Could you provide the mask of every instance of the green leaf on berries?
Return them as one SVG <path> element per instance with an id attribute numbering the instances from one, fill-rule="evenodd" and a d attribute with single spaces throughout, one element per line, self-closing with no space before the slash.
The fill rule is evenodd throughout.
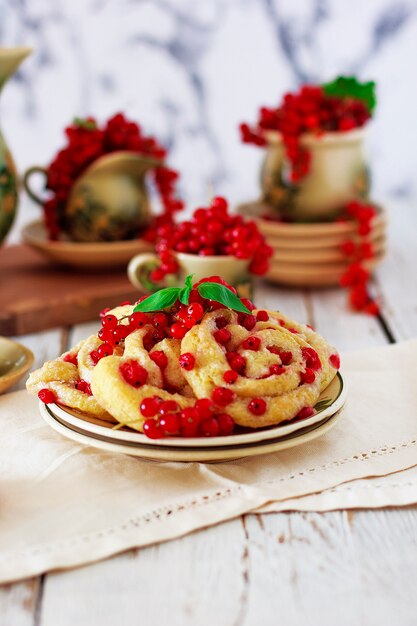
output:
<path id="1" fill-rule="evenodd" d="M 198 285 L 197 289 L 199 293 L 203 298 L 216 301 L 222 304 L 226 307 L 244 313 L 250 314 L 250 311 L 232 291 L 223 285 L 217 283 L 205 282 Z"/>
<path id="2" fill-rule="evenodd" d="M 180 290 L 179 299 L 182 304 L 184 304 L 188 305 L 189 303 L 189 298 L 193 285 L 193 284 L 192 280 L 194 275 L 192 274 L 193 275 L 188 275 L 185 280 L 185 287 Z"/>
<path id="3" fill-rule="evenodd" d="M 162 289 L 149 296 L 144 300 L 135 306 L 134 312 L 148 312 L 160 310 L 171 307 L 178 299 L 181 289 L 176 287 Z"/>
<path id="4" fill-rule="evenodd" d="M 359 82 L 355 76 L 340 76 L 328 83 L 323 84 L 322 87 L 324 91 L 327 95 L 343 98 L 353 98 L 362 101 L 367 107 L 370 113 L 373 113 L 376 105 L 375 82 L 371 81 L 364 83 Z"/>
<path id="5" fill-rule="evenodd" d="M 97 128 L 97 124 L 95 121 L 76 117 L 73 121 L 73 125 L 79 127 L 79 128 L 83 128 L 87 130 L 96 130 Z"/>

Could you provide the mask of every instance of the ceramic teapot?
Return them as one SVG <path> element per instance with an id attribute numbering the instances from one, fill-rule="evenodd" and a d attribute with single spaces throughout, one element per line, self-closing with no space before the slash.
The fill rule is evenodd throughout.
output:
<path id="1" fill-rule="evenodd" d="M 141 156 L 128 151 L 119 151 L 104 155 L 95 160 L 74 182 L 63 213 L 59 216 L 60 228 L 74 241 L 83 242 L 115 241 L 132 239 L 138 236 L 138 232 L 149 223 L 151 216 L 148 194 L 145 183 L 145 175 L 149 170 L 162 165 L 160 161 Z M 47 176 L 47 170 L 39 166 L 33 166 L 26 171 L 23 181 L 26 191 L 35 202 L 42 205 L 44 200 L 34 192 L 29 184 L 30 177 L 36 172 Z"/>
<path id="2" fill-rule="evenodd" d="M 16 177 L 16 170 L 12 156 L 0 130 L 0 243 L 4 240 L 12 225 L 16 212 L 18 199 Z M 0 47 L 0 92 L 9 78 L 14 74 L 22 61 L 31 53 L 31 49 L 22 47 L 14 48 L 6 48 Z"/>

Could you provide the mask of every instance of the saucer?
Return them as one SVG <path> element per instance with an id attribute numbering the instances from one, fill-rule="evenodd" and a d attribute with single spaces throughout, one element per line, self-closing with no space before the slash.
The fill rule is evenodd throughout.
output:
<path id="1" fill-rule="evenodd" d="M 126 266 L 132 257 L 140 253 L 153 250 L 152 245 L 142 239 L 108 242 L 76 242 L 65 239 L 57 241 L 50 241 L 47 236 L 46 230 L 41 220 L 37 220 L 26 225 L 22 230 L 22 237 L 24 242 L 32 247 L 53 262 L 72 267 L 95 269 Z"/>
<path id="2" fill-rule="evenodd" d="M 34 354 L 27 348 L 19 343 L 4 337 L 0 337 L 0 393 L 4 392 L 15 384 L 30 368 L 34 361 Z"/>

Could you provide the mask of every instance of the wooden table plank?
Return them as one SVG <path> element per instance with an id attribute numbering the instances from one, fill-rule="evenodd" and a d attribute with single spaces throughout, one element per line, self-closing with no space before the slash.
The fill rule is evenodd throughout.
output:
<path id="1" fill-rule="evenodd" d="M 36 616 L 39 615 L 38 608 L 38 603 L 40 596 L 39 592 L 40 588 L 40 577 L 37 577 L 13 584 L 0 586 L 0 622 L 1 626 L 34 626 L 36 622 Z"/>
<path id="2" fill-rule="evenodd" d="M 312 626 L 351 626 L 355 624 L 366 626 L 378 626 L 391 624 L 410 626 L 415 623 L 415 583 L 417 572 L 417 545 L 416 541 L 417 507 L 403 510 L 369 511 L 356 513 L 334 512 L 321 515 L 312 513 L 294 513 L 290 515 L 265 515 L 258 519 L 251 515 L 247 520 L 249 572 L 245 618 L 242 622 L 247 626 L 274 626 L 278 623 L 293 626 L 308 624 Z"/>
<path id="3" fill-rule="evenodd" d="M 119 624 L 134 626 L 141 624 L 148 626 L 230 626 L 236 622 L 244 594 L 247 551 L 247 542 L 241 521 L 235 520 L 168 543 L 137 550 L 132 550 L 116 558 L 75 570 L 49 575 L 45 584 L 42 606 L 42 626 L 108 626 Z"/>

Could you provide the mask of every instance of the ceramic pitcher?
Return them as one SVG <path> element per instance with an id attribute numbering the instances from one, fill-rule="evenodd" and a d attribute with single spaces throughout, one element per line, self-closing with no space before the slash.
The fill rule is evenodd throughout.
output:
<path id="1" fill-rule="evenodd" d="M 347 132 L 326 133 L 321 136 L 305 135 L 301 140 L 301 146 L 310 151 L 311 155 L 310 171 L 298 184 L 291 183 L 289 179 L 290 166 L 284 154 L 284 147 L 279 133 L 273 132 L 266 133 L 267 150 L 261 173 L 262 200 L 275 209 L 280 214 L 296 221 L 321 221 L 333 218 L 347 202 L 353 199 L 365 199 L 369 191 L 369 175 L 364 156 L 364 129 L 357 129 Z"/>
<path id="2" fill-rule="evenodd" d="M 2 134 L 0 130 L 0 243 L 4 240 L 12 225 L 16 213 L 17 205 L 17 195 L 16 170 L 13 159 Z M 31 48 L 6 48 L 0 47 L 0 92 L 6 82 L 15 72 L 21 63 L 31 52 Z"/>
<path id="3" fill-rule="evenodd" d="M 84 242 L 113 241 L 132 239 L 138 236 L 140 229 L 149 223 L 151 214 L 145 180 L 145 175 L 150 169 L 160 166 L 162 162 L 125 151 L 118 151 L 103 156 L 94 161 L 74 182 L 63 213 L 59 218 L 61 228 L 73 241 Z M 29 183 L 30 176 L 35 173 L 47 174 L 46 168 L 35 166 L 26 171 L 23 182 L 27 192 L 33 200 L 42 205 L 44 200 L 34 192 Z"/>

